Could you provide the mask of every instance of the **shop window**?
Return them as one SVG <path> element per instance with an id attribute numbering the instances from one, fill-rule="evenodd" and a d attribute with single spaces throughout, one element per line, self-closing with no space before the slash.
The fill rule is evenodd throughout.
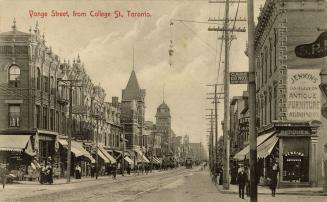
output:
<path id="1" fill-rule="evenodd" d="M 9 105 L 9 112 L 8 116 L 9 122 L 9 127 L 20 127 L 21 114 L 20 105 Z"/>
<path id="2" fill-rule="evenodd" d="M 18 87 L 20 82 L 20 76 L 21 72 L 19 67 L 16 65 L 12 65 L 9 69 L 9 86 L 14 87 Z"/>
<path id="3" fill-rule="evenodd" d="M 308 182 L 309 178 L 308 173 L 308 167 L 309 163 L 308 159 L 304 153 L 296 151 L 291 151 L 293 152 L 287 152 L 287 153 L 283 155 L 283 179 L 284 181 L 295 182 Z"/>

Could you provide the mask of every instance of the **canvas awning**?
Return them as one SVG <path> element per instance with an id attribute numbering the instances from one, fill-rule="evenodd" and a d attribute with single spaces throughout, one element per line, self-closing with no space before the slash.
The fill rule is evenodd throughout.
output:
<path id="1" fill-rule="evenodd" d="M 276 134 L 274 135 L 260 145 L 258 146 L 257 151 L 257 158 L 266 158 L 272 151 L 278 141 L 279 138 L 278 138 Z"/>
<path id="2" fill-rule="evenodd" d="M 32 151 L 32 150 L 30 138 L 31 135 L 0 135 L 0 151 L 15 151 L 19 152 L 24 151 L 28 154 L 32 156 L 36 154 Z"/>
<path id="3" fill-rule="evenodd" d="M 86 151 L 83 147 L 81 143 L 73 140 L 71 140 L 71 152 L 74 153 L 75 157 L 79 157 L 83 156 L 90 160 L 93 163 L 95 163 L 95 159 L 91 156 L 89 152 Z M 67 149 L 68 145 L 68 143 L 66 139 L 58 139 L 59 143 Z"/>
<path id="4" fill-rule="evenodd" d="M 109 158 L 110 163 L 116 163 L 116 159 L 109 154 L 104 148 L 100 146 L 99 149 L 104 155 L 108 160 Z"/>
<path id="5" fill-rule="evenodd" d="M 245 158 L 249 159 L 250 146 L 248 145 L 239 152 L 236 154 L 235 154 L 233 158 L 237 160 L 241 160 L 240 161 L 245 159 Z M 259 146 L 275 133 L 275 131 L 261 135 L 257 137 L 257 147 Z"/>
<path id="6" fill-rule="evenodd" d="M 98 156 L 102 159 L 104 159 L 102 160 L 106 163 L 110 163 L 110 160 L 104 155 L 100 149 L 98 151 Z"/>
<path id="7" fill-rule="evenodd" d="M 146 157 L 144 154 L 145 153 L 141 153 L 143 152 L 139 150 L 134 150 L 137 152 L 139 159 L 138 157 L 138 162 L 142 162 L 142 158 L 143 160 L 143 162 L 146 163 L 150 163 L 150 162 Z"/>
<path id="8" fill-rule="evenodd" d="M 133 165 L 134 163 L 132 159 L 130 157 L 126 156 L 124 158 L 129 164 Z"/>

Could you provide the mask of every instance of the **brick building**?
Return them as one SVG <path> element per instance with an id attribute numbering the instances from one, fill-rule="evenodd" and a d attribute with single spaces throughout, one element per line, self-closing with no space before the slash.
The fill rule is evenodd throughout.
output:
<path id="1" fill-rule="evenodd" d="M 303 44 L 313 43 L 321 33 L 318 28 L 326 28 L 325 20 L 327 16 L 325 1 L 319 0 L 315 1 L 307 0 L 303 1 L 297 0 L 267 0 L 260 13 L 255 31 L 255 41 L 257 104 L 258 136 L 257 140 L 258 166 L 259 176 L 268 177 L 273 163 L 278 162 L 280 171 L 280 185 L 292 186 L 305 185 L 316 186 L 322 182 L 322 170 L 323 146 L 327 141 L 323 131 L 326 127 L 326 119 L 321 116 L 321 102 L 326 102 L 321 98 L 319 87 L 321 69 L 325 67 L 325 61 L 321 58 L 304 58 L 312 53 L 304 51 Z M 244 157 L 248 157 L 246 148 L 242 152 Z"/>

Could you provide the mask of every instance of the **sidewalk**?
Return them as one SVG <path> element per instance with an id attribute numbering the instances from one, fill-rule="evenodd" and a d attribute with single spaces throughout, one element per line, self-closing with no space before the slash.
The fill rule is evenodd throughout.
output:
<path id="1" fill-rule="evenodd" d="M 281 188 L 276 190 L 276 195 L 296 195 L 315 196 L 327 196 L 327 193 L 323 193 L 322 187 L 301 187 L 297 188 Z M 223 190 L 223 189 L 222 185 L 216 185 L 216 186 L 220 193 L 227 194 L 238 194 L 238 185 L 230 185 L 230 189 L 228 190 Z M 258 186 L 258 194 L 266 195 L 270 195 L 271 194 L 271 190 L 266 186 Z"/>

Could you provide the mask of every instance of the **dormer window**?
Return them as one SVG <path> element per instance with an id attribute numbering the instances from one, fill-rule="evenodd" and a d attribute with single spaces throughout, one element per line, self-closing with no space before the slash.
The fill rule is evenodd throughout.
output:
<path id="1" fill-rule="evenodd" d="M 16 65 L 12 65 L 9 69 L 9 85 L 12 87 L 18 87 L 20 82 L 20 68 Z"/>

